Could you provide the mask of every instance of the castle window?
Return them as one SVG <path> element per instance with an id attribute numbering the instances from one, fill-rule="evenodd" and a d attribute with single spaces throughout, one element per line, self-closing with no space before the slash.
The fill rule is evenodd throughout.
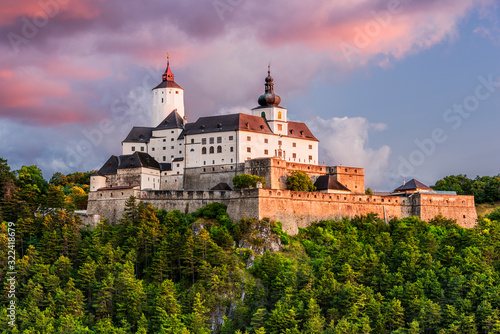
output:
<path id="1" fill-rule="evenodd" d="M 215 138 L 214 137 L 210 137 L 209 139 L 209 143 L 212 144 L 214 144 Z"/>
<path id="2" fill-rule="evenodd" d="M 463 218 L 466 218 L 465 214 L 464 216 L 463 214 Z"/>
<path id="3" fill-rule="evenodd" d="M 163 156 L 163 161 L 166 161 L 166 156 Z"/>
<path id="4" fill-rule="evenodd" d="M 177 164 L 177 167 L 180 167 L 180 164 Z"/>
<path id="5" fill-rule="evenodd" d="M 213 159 L 212 164 L 215 164 L 215 160 L 214 161 Z"/>
<path id="6" fill-rule="evenodd" d="M 282 126 L 283 125 L 279 124 L 278 124 L 277 128 L 278 126 L 278 131 L 282 131 L 283 129 L 282 130 Z"/>
<path id="7" fill-rule="evenodd" d="M 161 103 L 164 103 L 164 98 L 162 98 L 161 101 Z"/>
<path id="8" fill-rule="evenodd" d="M 230 162 L 233 163 L 233 159 L 231 159 Z M 231 169 L 233 169 L 233 166 L 231 166 Z"/>
<path id="9" fill-rule="evenodd" d="M 292 155 L 292 159 L 293 157 L 295 160 L 296 156 L 296 153 L 293 153 Z"/>
<path id="10" fill-rule="evenodd" d="M 217 148 L 217 153 L 222 153 L 222 148 L 223 147 L 219 146 Z"/>
<path id="11" fill-rule="evenodd" d="M 177 94 L 179 94 L 179 91 L 174 92 Z"/>
<path id="12" fill-rule="evenodd" d="M 357 170 L 355 168 L 354 172 L 357 173 Z"/>
<path id="13" fill-rule="evenodd" d="M 215 168 L 212 168 L 212 171 L 215 171 Z M 214 163 L 214 162 L 213 161 L 213 163 Z"/>
<path id="14" fill-rule="evenodd" d="M 233 136 L 229 136 L 229 140 L 231 141 L 235 138 Z"/>
<path id="15" fill-rule="evenodd" d="M 266 116 L 265 112 L 262 112 L 261 115 L 262 118 L 266 118 Z"/>
<path id="16" fill-rule="evenodd" d="M 166 147 L 163 147 L 163 150 L 166 150 Z"/>
<path id="17" fill-rule="evenodd" d="M 278 113 L 278 119 L 282 119 L 282 113 L 280 110 Z"/>
<path id="18" fill-rule="evenodd" d="M 196 150 L 192 149 L 191 148 L 190 152 L 194 152 Z"/>
<path id="19" fill-rule="evenodd" d="M 206 168 L 203 168 L 203 172 L 206 172 Z M 204 163 L 205 165 L 205 162 Z"/>
<path id="20" fill-rule="evenodd" d="M 140 150 L 143 151 L 144 151 L 144 147 L 141 147 Z"/>
<path id="21" fill-rule="evenodd" d="M 212 154 L 216 151 L 215 150 L 213 146 L 212 145 L 209 149 L 209 153 Z"/>
<path id="22" fill-rule="evenodd" d="M 152 148 L 152 151 L 155 151 L 155 148 Z"/>
<path id="23" fill-rule="evenodd" d="M 282 141 L 278 141 L 278 146 L 281 146 L 282 145 Z"/>
<path id="24" fill-rule="evenodd" d="M 264 150 L 264 154 L 267 155 L 268 155 L 268 150 L 266 150 L 268 149 Z"/>
<path id="25" fill-rule="evenodd" d="M 217 143 L 222 143 L 222 137 L 217 137 Z"/>
<path id="26" fill-rule="evenodd" d="M 247 153 L 251 153 L 251 148 L 249 147 L 247 147 Z"/>
<path id="27" fill-rule="evenodd" d="M 202 154 L 207 154 L 207 151 L 206 147 L 203 147 L 202 150 Z"/>
<path id="28" fill-rule="evenodd" d="M 204 160 L 203 165 L 206 165 L 206 161 L 205 162 Z M 205 172 L 205 169 L 204 170 Z"/>
<path id="29" fill-rule="evenodd" d="M 191 144 L 194 144 L 194 139 L 191 139 Z"/>
<path id="30" fill-rule="evenodd" d="M 135 151 L 135 147 L 133 145 L 131 148 L 132 151 Z"/>
<path id="31" fill-rule="evenodd" d="M 251 137 L 249 136 L 247 136 L 247 141 L 251 141 Z"/>
<path id="32" fill-rule="evenodd" d="M 312 160 L 312 156 L 310 154 L 309 156 L 309 160 Z"/>
<path id="33" fill-rule="evenodd" d="M 174 149 L 174 146 L 171 146 L 171 149 Z"/>
<path id="34" fill-rule="evenodd" d="M 182 154 L 182 151 L 179 151 L 179 154 Z"/>
<path id="35" fill-rule="evenodd" d="M 348 169 L 345 169 L 345 172 L 348 172 Z"/>
<path id="36" fill-rule="evenodd" d="M 230 152 L 233 152 L 234 150 L 234 148 L 232 147 L 230 147 Z"/>
<path id="37" fill-rule="evenodd" d="M 309 149 L 312 149 L 312 145 L 309 145 Z"/>
<path id="38" fill-rule="evenodd" d="M 163 139 L 163 142 L 166 142 L 166 139 Z"/>
<path id="39" fill-rule="evenodd" d="M 202 144 L 205 145 L 206 143 L 206 138 L 202 138 Z"/>
<path id="40" fill-rule="evenodd" d="M 264 139 L 264 143 L 268 143 L 268 139 Z"/>
<path id="41" fill-rule="evenodd" d="M 294 143 L 296 142 L 292 143 L 292 147 L 296 147 L 296 143 Z"/>

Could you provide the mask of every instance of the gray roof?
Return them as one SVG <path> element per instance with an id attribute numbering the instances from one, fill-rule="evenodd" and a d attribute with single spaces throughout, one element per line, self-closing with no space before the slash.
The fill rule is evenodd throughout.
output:
<path id="1" fill-rule="evenodd" d="M 167 168 L 169 164 L 162 164 L 162 166 L 152 157 L 148 154 L 143 152 L 136 152 L 129 155 L 111 156 L 105 164 L 100 168 L 96 175 L 100 175 L 104 176 L 107 175 L 116 174 L 118 169 L 134 168 L 147 167 L 145 168 L 159 169 L 163 170 L 162 167 Z M 164 170 L 170 170 L 169 168 Z"/>
<path id="2" fill-rule="evenodd" d="M 394 192 L 396 192 L 410 190 L 422 189 L 427 190 L 432 190 L 431 188 L 424 184 L 418 181 L 419 180 L 412 179 L 394 190 Z"/>
<path id="3" fill-rule="evenodd" d="M 160 166 L 156 160 L 147 153 L 141 152 L 136 152 L 130 155 L 124 155 L 120 156 L 120 160 L 119 162 L 118 169 L 134 168 L 145 167 L 155 169 L 160 169 Z"/>
<path id="4" fill-rule="evenodd" d="M 239 113 L 239 114 L 220 115 L 218 116 L 200 117 L 196 122 L 187 124 L 181 136 L 188 135 L 219 132 L 243 130 L 271 134 L 273 133 L 264 118 L 257 116 Z"/>
<path id="5" fill-rule="evenodd" d="M 147 127 L 133 127 L 127 136 L 123 141 L 124 142 L 144 143 L 148 143 L 149 142 L 151 137 L 152 137 L 152 132 L 155 128 Z"/>
<path id="6" fill-rule="evenodd" d="M 210 189 L 211 190 L 224 190 L 229 191 L 234 190 L 226 183 L 222 182 L 220 183 L 219 183 L 215 186 Z"/>
<path id="7" fill-rule="evenodd" d="M 328 189 L 332 190 L 351 191 L 343 185 L 337 181 L 333 175 L 322 175 L 317 178 L 317 179 L 314 184 L 314 185 L 317 189 L 318 190 L 328 190 Z"/>
<path id="8" fill-rule="evenodd" d="M 183 90 L 183 88 L 178 85 L 178 84 L 174 82 L 176 81 L 167 80 L 163 81 L 158 85 L 154 88 L 152 89 L 165 88 L 177 88 Z"/>
<path id="9" fill-rule="evenodd" d="M 178 114 L 177 109 L 175 109 L 157 126 L 155 130 L 169 129 L 173 129 L 177 128 L 178 129 L 182 129 L 183 127 L 184 121 L 182 117 Z"/>

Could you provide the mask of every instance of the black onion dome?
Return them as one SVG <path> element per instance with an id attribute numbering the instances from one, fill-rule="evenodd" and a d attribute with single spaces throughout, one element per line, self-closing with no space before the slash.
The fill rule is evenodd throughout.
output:
<path id="1" fill-rule="evenodd" d="M 277 106 L 280 104 L 281 100 L 281 99 L 278 95 L 269 93 L 264 93 L 266 94 L 261 95 L 258 100 L 259 105 L 264 106 L 273 106 L 271 105 Z"/>
<path id="2" fill-rule="evenodd" d="M 274 89 L 273 78 L 271 77 L 270 70 L 270 65 L 268 68 L 268 75 L 265 80 L 265 93 L 259 97 L 258 101 L 259 105 L 264 106 L 278 106 L 281 101 L 281 99 L 278 95 L 274 94 Z"/>

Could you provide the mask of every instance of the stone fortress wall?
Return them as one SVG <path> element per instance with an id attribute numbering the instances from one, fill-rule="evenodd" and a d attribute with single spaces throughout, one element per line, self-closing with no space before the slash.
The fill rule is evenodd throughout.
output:
<path id="1" fill-rule="evenodd" d="M 209 203 L 218 202 L 226 205 L 229 218 L 236 221 L 244 217 L 261 219 L 267 217 L 281 222 L 285 231 L 292 235 L 298 234 L 298 228 L 304 228 L 316 221 L 346 217 L 352 218 L 356 216 L 374 213 L 387 221 L 393 218 L 401 218 L 413 216 L 418 216 L 427 221 L 439 215 L 452 219 L 456 219 L 458 224 L 463 227 L 474 227 L 477 218 L 473 198 L 469 196 L 416 194 L 405 196 L 389 195 L 385 196 L 356 194 L 342 194 L 311 192 L 298 192 L 286 190 L 266 189 L 249 189 L 230 191 L 143 191 L 136 189 L 107 189 L 89 193 L 89 211 L 98 212 L 113 223 L 117 223 L 124 211 L 126 202 L 131 195 L 144 202 L 160 209 L 171 210 L 179 210 L 184 213 L 193 212 Z"/>

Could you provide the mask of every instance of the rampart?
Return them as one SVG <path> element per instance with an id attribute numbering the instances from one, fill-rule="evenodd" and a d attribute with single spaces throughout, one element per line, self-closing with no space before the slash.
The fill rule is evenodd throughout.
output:
<path id="1" fill-rule="evenodd" d="M 412 216 L 418 216 L 423 220 L 427 221 L 439 215 L 456 220 L 458 224 L 464 227 L 474 227 L 477 217 L 473 197 L 435 194 L 415 194 L 408 196 L 401 196 L 389 195 L 385 196 L 356 194 L 334 194 L 315 192 L 298 192 L 286 190 L 266 189 L 249 189 L 234 191 L 141 191 L 137 189 L 116 189 L 101 190 L 90 194 L 88 213 L 97 213 L 113 222 L 118 222 L 125 208 L 125 203 L 132 194 L 145 203 L 161 209 L 169 210 L 179 210 L 185 213 L 192 212 L 210 203 L 217 202 L 225 204 L 231 220 L 236 221 L 244 217 L 261 219 L 267 217 L 281 222 L 285 231 L 292 235 L 298 234 L 298 228 L 304 228 L 316 221 L 346 217 L 352 218 L 357 215 L 365 215 L 369 213 L 375 213 L 387 221 L 393 218 L 402 218 Z"/>

